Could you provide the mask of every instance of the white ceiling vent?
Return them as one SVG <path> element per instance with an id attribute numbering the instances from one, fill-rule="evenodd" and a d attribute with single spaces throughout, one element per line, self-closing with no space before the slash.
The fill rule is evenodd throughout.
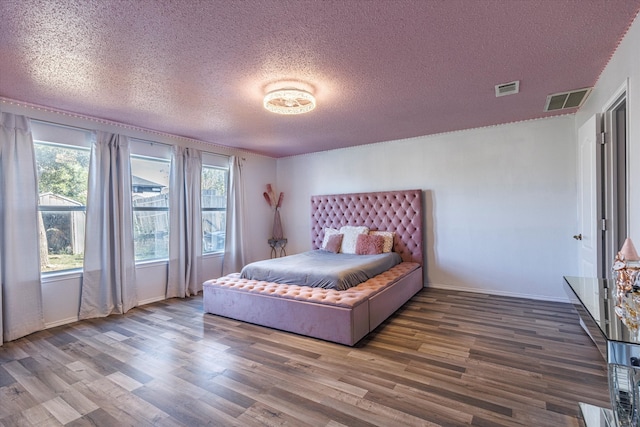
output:
<path id="1" fill-rule="evenodd" d="M 509 83 L 501 84 L 495 86 L 495 93 L 496 97 L 499 97 L 519 93 L 519 81 L 514 81 Z"/>
<path id="2" fill-rule="evenodd" d="M 566 92 L 565 92 L 548 95 L 546 99 L 546 103 L 544 108 L 544 112 L 575 108 L 582 106 L 582 105 L 593 88 L 584 88 Z"/>

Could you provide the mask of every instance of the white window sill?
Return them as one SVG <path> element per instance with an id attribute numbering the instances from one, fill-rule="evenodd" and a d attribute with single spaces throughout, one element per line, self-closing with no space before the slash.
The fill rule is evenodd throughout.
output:
<path id="1" fill-rule="evenodd" d="M 167 265 L 169 261 L 167 260 L 169 259 L 155 259 L 157 260 L 140 261 L 135 264 L 136 269 L 141 268 L 149 268 L 157 266 Z"/>
<path id="2" fill-rule="evenodd" d="M 203 260 L 204 259 L 217 258 L 221 258 L 224 256 L 224 252 L 213 252 L 211 253 L 207 253 L 202 255 Z"/>
<path id="3" fill-rule="evenodd" d="M 43 284 L 53 282 L 66 280 L 80 278 L 82 277 L 82 269 L 74 269 L 72 270 L 68 270 L 48 272 L 41 274 L 41 283 Z"/>

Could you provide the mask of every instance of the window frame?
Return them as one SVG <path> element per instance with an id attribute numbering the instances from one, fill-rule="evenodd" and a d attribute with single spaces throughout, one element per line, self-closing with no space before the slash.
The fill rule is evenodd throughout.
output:
<path id="1" fill-rule="evenodd" d="M 136 265 L 151 263 L 157 263 L 168 262 L 169 258 L 170 236 L 170 230 L 171 226 L 170 219 L 170 201 L 167 199 L 167 206 L 135 206 L 133 197 L 135 193 L 133 191 L 133 183 L 132 181 L 131 196 L 132 217 L 133 223 L 132 237 L 134 244 L 134 256 Z M 136 212 L 166 212 L 167 216 L 167 255 L 164 257 L 159 257 L 138 259 L 137 255 L 135 225 L 135 218 Z M 146 154 L 139 154 L 132 149 L 130 153 L 131 171 L 133 180 L 133 159 L 139 159 L 147 161 L 151 161 L 164 164 L 171 168 L 171 162 L 170 158 L 165 158 L 149 154 L 149 150 L 135 150 L 144 152 Z M 156 143 L 143 141 L 138 142 L 149 144 L 153 147 Z M 167 183 L 167 187 L 171 192 L 170 185 L 170 178 Z M 166 196 L 169 197 L 169 192 Z"/>
<path id="2" fill-rule="evenodd" d="M 218 164 L 205 163 L 206 156 L 204 156 L 201 168 L 201 175 L 204 174 L 205 169 L 212 169 L 219 170 L 224 172 L 225 198 L 225 207 L 207 207 L 201 206 L 201 222 L 204 218 L 204 214 L 207 212 L 225 212 L 225 218 L 224 239 L 224 244 L 221 250 L 205 251 L 205 231 L 203 226 L 201 231 L 202 235 L 201 237 L 203 242 L 202 247 L 202 255 L 207 256 L 224 253 L 227 241 L 226 230 L 226 226 L 228 219 L 226 214 L 228 209 L 227 203 L 229 187 L 229 167 Z M 201 196 L 203 189 L 201 183 Z"/>
<path id="3" fill-rule="evenodd" d="M 90 162 L 91 143 L 94 137 L 94 133 L 85 129 L 34 120 L 32 120 L 32 141 L 34 149 L 34 159 L 37 164 L 36 150 L 36 146 L 42 146 L 55 147 L 67 150 L 74 150 L 88 152 Z M 82 212 L 85 217 L 83 236 L 86 231 L 86 204 L 72 206 L 66 205 L 46 205 L 40 204 L 40 178 L 38 175 L 38 198 L 37 211 L 39 216 L 46 213 Z M 43 271 L 40 265 L 40 273 L 41 277 L 50 277 L 58 275 L 76 274 L 82 271 L 83 265 L 76 267 Z M 65 142 L 51 141 L 62 138 Z M 83 247 L 82 258 L 82 263 L 84 263 L 84 249 Z M 47 246 L 46 251 L 49 256 L 49 249 Z M 88 180 L 87 182 L 87 198 L 88 196 Z M 42 251 L 43 247 L 38 249 Z"/>

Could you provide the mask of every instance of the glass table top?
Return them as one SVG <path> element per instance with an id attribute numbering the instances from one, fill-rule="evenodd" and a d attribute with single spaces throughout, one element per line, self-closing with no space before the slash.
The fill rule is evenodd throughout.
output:
<path id="1" fill-rule="evenodd" d="M 624 306 L 630 301 L 629 295 L 622 294 L 618 297 L 615 279 L 603 279 L 565 276 L 565 291 L 579 315 L 582 327 L 592 339 L 607 362 L 612 410 L 594 407 L 581 403 L 580 409 L 587 427 L 639 426 L 638 417 L 640 410 L 640 394 L 636 391 L 640 389 L 640 341 L 638 337 L 638 328 L 632 331 L 626 324 L 633 325 L 628 319 L 638 319 L 633 317 L 627 317 L 627 323 L 623 322 L 616 313 L 617 308 L 622 315 L 627 316 L 640 313 L 633 300 L 631 305 Z M 618 302 L 622 307 L 617 307 Z"/>
<path id="2" fill-rule="evenodd" d="M 599 407 L 584 403 L 579 403 L 579 407 L 586 427 L 615 427 L 616 423 L 613 412 L 609 409 Z"/>
<path id="3" fill-rule="evenodd" d="M 615 280 L 611 279 L 605 279 L 565 276 L 565 280 L 566 286 L 569 286 L 582 305 L 599 328 L 601 332 L 607 340 L 633 344 L 640 344 L 640 340 L 637 333 L 631 331 L 618 317 L 615 312 L 616 301 L 614 292 L 616 287 Z M 571 293 L 567 293 L 571 298 Z"/>

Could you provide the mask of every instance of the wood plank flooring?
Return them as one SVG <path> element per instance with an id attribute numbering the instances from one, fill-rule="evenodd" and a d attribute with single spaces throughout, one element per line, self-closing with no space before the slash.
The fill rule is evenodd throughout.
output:
<path id="1" fill-rule="evenodd" d="M 202 298 L 174 299 L 137 308 L 122 316 L 76 323 L 39 332 L 0 347 L 0 425 L 7 426 L 359 426 L 579 426 L 578 401 L 604 406 L 609 405 L 605 362 L 579 325 L 577 315 L 568 304 L 430 289 L 424 289 L 375 331 L 352 348 L 202 313 Z"/>

